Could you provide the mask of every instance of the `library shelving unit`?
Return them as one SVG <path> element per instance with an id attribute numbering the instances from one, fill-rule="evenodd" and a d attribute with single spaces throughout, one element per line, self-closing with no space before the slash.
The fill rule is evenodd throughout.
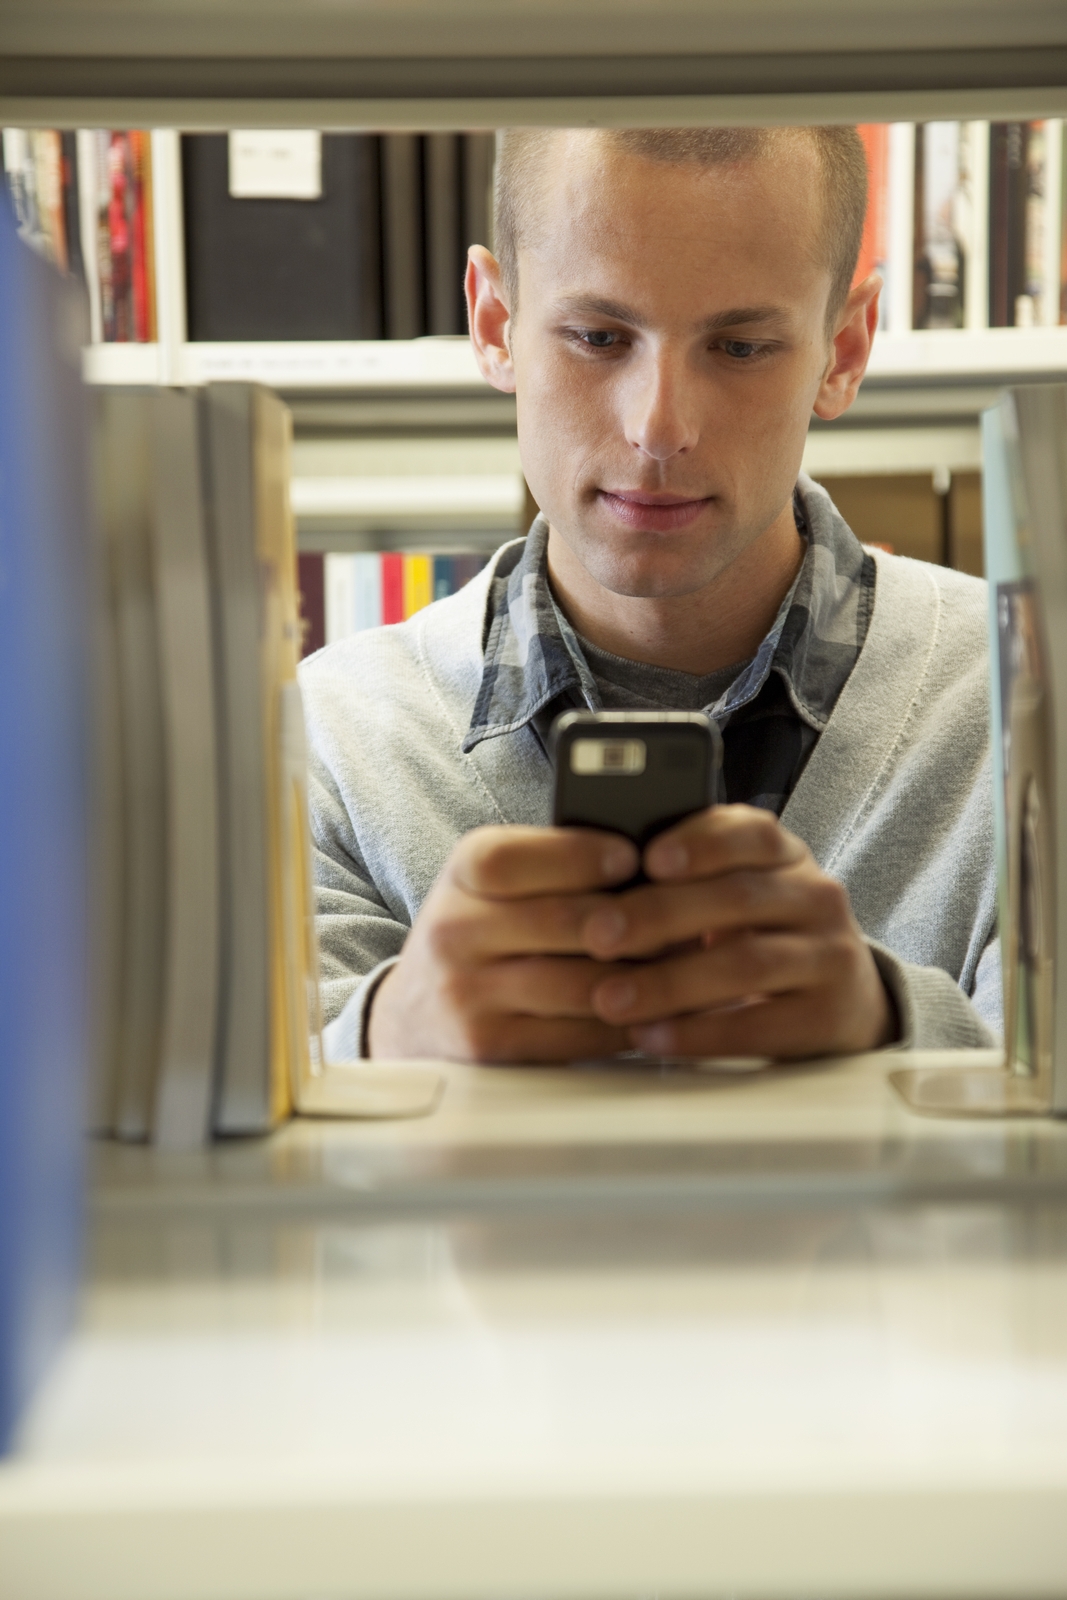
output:
<path id="1" fill-rule="evenodd" d="M 255 380 L 276 388 L 294 403 L 297 420 L 294 497 L 304 546 L 326 549 L 345 517 L 362 525 L 448 531 L 467 522 L 472 533 L 506 532 L 521 521 L 523 505 L 521 474 L 506 400 L 493 408 L 465 338 L 341 342 L 203 343 L 186 339 L 180 144 L 174 129 L 153 131 L 153 238 L 157 267 L 159 340 L 153 344 L 97 344 L 86 351 L 85 376 L 95 384 L 197 383 L 223 379 Z M 817 477 L 844 478 L 891 474 L 931 475 L 943 488 L 952 474 L 974 474 L 980 467 L 978 416 L 1002 384 L 1024 377 L 1067 375 L 1067 326 L 992 328 L 985 326 L 988 289 L 984 251 L 977 251 L 967 278 L 963 328 L 913 330 L 912 294 L 914 123 L 896 123 L 889 132 L 898 156 L 888 204 L 889 243 L 883 321 L 859 403 L 841 422 L 812 428 L 805 464 Z M 451 432 L 483 442 L 482 452 L 458 449 L 444 462 L 439 441 L 405 423 L 402 465 L 393 470 L 363 449 L 356 464 L 349 442 L 371 430 L 381 442 L 401 399 L 422 400 L 431 436 L 452 418 Z M 1049 275 L 1059 274 L 1062 123 L 1048 122 L 1057 168 L 1048 175 L 1046 242 Z M 988 123 L 974 123 L 977 196 L 986 194 L 989 153 Z M 337 401 L 362 396 L 362 406 L 341 424 Z M 458 402 L 478 400 L 484 408 L 458 425 Z M 315 440 L 315 471 L 301 458 L 309 437 Z M 989 227 L 987 213 L 973 223 L 979 236 Z M 323 417 L 329 418 L 329 440 L 320 437 Z"/>
<path id="2" fill-rule="evenodd" d="M 879 1056 L 841 1067 L 722 1081 L 451 1070 L 440 1114 L 419 1124 L 290 1125 L 275 1139 L 176 1157 L 138 1148 L 99 1151 L 84 1321 L 0 1470 L 0 1591 L 19 1600 L 333 1600 L 725 1594 L 1058 1594 L 1067 1565 L 1067 1356 L 1063 1335 L 1063 1126 L 917 1122 L 891 1095 Z M 179 172 L 175 128 L 401 128 L 1053 118 L 1067 116 L 1067 8 L 1039 0 L 710 0 L 509 0 L 154 0 L 6 0 L 0 11 L 0 120 L 5 126 L 156 128 L 157 171 Z M 85 368 L 93 382 L 176 383 L 225 376 L 262 377 L 293 403 L 299 446 L 348 448 L 392 417 L 397 438 L 432 438 L 445 405 L 473 444 L 511 444 L 508 404 L 484 392 L 461 341 L 364 346 L 190 346 L 181 319 L 181 239 L 172 232 L 158 247 L 161 340 L 154 346 L 92 349 Z M 1067 374 L 1065 329 L 911 333 L 901 286 L 850 426 L 812 431 L 820 471 L 960 473 L 976 467 L 976 412 L 1008 377 Z M 158 180 L 156 228 L 181 215 L 176 187 Z"/>

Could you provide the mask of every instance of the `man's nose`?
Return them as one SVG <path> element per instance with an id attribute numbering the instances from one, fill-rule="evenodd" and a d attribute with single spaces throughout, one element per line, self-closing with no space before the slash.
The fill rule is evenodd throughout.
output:
<path id="1" fill-rule="evenodd" d="M 634 382 L 628 398 L 626 429 L 628 441 L 636 449 L 657 462 L 665 462 L 693 448 L 698 436 L 697 398 L 694 392 L 694 378 L 681 354 L 666 351 L 650 356 L 639 373 L 634 373 Z"/>

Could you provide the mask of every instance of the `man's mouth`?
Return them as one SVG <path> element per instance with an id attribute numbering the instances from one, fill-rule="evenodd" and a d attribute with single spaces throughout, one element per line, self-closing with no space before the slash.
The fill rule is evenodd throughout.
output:
<path id="1" fill-rule="evenodd" d="M 710 498 L 693 498 L 671 493 L 639 490 L 611 490 L 601 489 L 598 496 L 609 513 L 627 526 L 639 531 L 670 532 L 687 527 L 697 519 L 710 503 Z"/>

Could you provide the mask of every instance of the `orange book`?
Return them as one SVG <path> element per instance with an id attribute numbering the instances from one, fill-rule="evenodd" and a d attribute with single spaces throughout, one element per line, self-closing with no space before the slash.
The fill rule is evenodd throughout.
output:
<path id="1" fill-rule="evenodd" d="M 880 272 L 884 277 L 888 253 L 888 173 L 889 129 L 888 124 L 860 125 L 857 129 L 865 149 L 868 172 L 868 203 L 854 283 L 860 283 L 873 272 Z"/>

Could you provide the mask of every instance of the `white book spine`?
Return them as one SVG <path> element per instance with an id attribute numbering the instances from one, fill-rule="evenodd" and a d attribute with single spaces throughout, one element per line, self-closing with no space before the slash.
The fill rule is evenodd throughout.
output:
<path id="1" fill-rule="evenodd" d="M 989 265 L 989 238 L 990 127 L 989 122 L 969 122 L 964 129 L 968 152 L 969 172 L 970 222 L 964 289 L 964 327 L 968 330 L 980 330 L 988 327 Z"/>
<path id="2" fill-rule="evenodd" d="M 81 248 L 90 306 L 90 337 L 93 344 L 103 343 L 103 330 L 98 253 L 98 202 L 97 197 L 99 136 L 96 130 L 78 130 L 76 139 L 78 183 L 78 205 Z"/>
<path id="3" fill-rule="evenodd" d="M 889 145 L 888 268 L 887 300 L 888 304 L 887 331 L 891 336 L 911 333 L 913 317 L 914 185 L 916 127 L 911 123 L 895 123 L 890 126 Z"/>
<path id="4" fill-rule="evenodd" d="M 1045 121 L 1045 207 L 1043 287 L 1040 323 L 1045 326 L 1056 326 L 1060 322 L 1063 218 L 1063 148 L 1065 123 L 1058 118 Z"/>
<path id="5" fill-rule="evenodd" d="M 156 330 L 160 353 L 160 381 L 166 385 L 182 382 L 181 355 L 186 338 L 185 262 L 182 204 L 180 134 L 174 129 L 155 129 L 151 135 L 153 210 L 151 224 L 156 276 Z"/>
<path id="6" fill-rule="evenodd" d="M 354 571 L 354 594 L 353 627 L 357 631 L 382 625 L 382 572 L 380 555 L 375 552 L 357 554 L 352 558 Z"/>
<path id="7" fill-rule="evenodd" d="M 353 556 L 346 554 L 326 554 L 324 565 L 325 611 L 326 644 L 331 644 L 348 636 L 353 630 L 354 605 L 353 600 Z"/>

